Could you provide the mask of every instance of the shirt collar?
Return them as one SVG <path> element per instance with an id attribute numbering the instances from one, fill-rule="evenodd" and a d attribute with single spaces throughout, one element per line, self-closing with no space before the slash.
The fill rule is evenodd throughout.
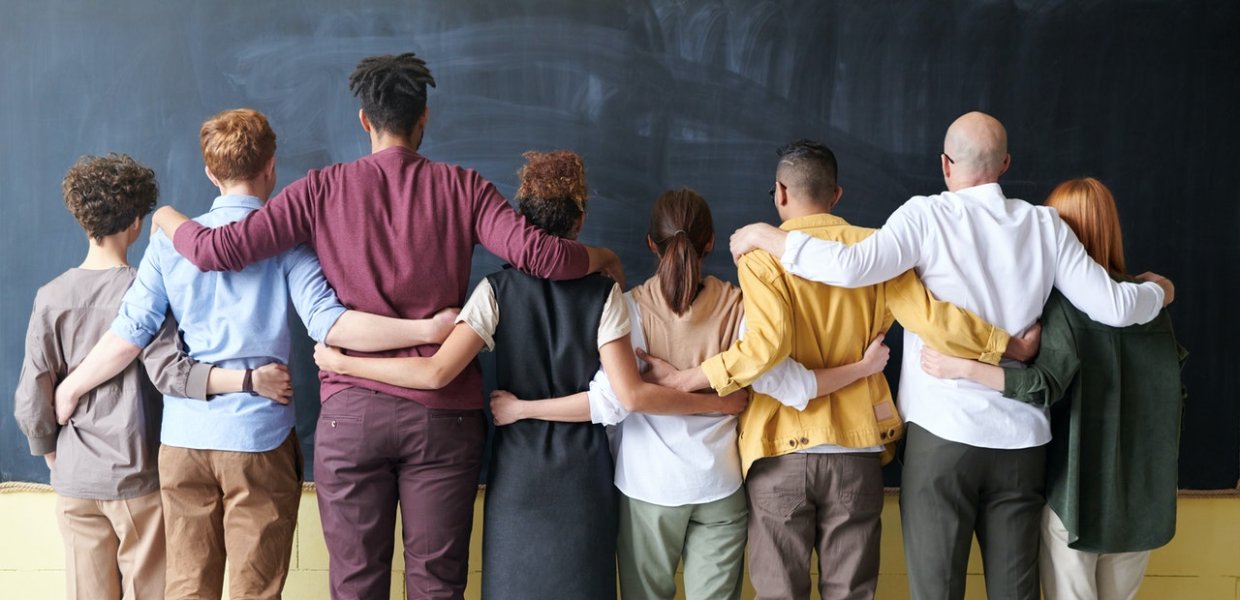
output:
<path id="1" fill-rule="evenodd" d="M 996 182 L 991 182 L 958 190 L 956 193 L 960 195 L 964 195 L 983 199 L 996 197 L 1001 199 L 1005 198 L 1002 191 L 1000 184 Z"/>
<path id="2" fill-rule="evenodd" d="M 827 213 L 820 213 L 789 219 L 780 224 L 780 229 L 787 231 L 798 230 L 814 227 L 828 226 L 847 225 L 845 220 L 837 216 Z"/>
<path id="3" fill-rule="evenodd" d="M 263 202 L 257 197 L 246 195 L 223 195 L 216 198 L 211 206 L 211 210 L 227 208 L 239 208 L 258 209 L 263 206 Z"/>

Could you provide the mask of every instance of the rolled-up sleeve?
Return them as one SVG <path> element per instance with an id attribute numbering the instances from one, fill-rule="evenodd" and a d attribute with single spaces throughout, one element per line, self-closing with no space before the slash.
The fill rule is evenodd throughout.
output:
<path id="1" fill-rule="evenodd" d="M 317 342 L 323 342 L 326 338 L 327 334 L 337 321 L 347 310 L 340 302 L 335 292 L 326 280 L 317 256 L 307 246 L 299 245 L 288 252 L 285 257 L 287 282 L 290 296 L 294 307 L 306 327 L 308 335 Z"/>
<path id="2" fill-rule="evenodd" d="M 136 278 L 124 296 L 117 316 L 111 326 L 111 331 L 120 338 L 140 348 L 145 348 L 160 332 L 169 309 L 169 302 L 160 267 L 161 253 L 173 251 L 167 238 L 158 232 L 152 239 L 140 264 Z"/>
<path id="3" fill-rule="evenodd" d="M 163 327 L 156 338 L 142 351 L 140 358 L 150 380 L 161 393 L 169 396 L 205 400 L 207 396 L 207 387 L 211 364 L 195 362 L 186 354 L 177 332 L 177 323 L 170 313 L 165 319 Z"/>
<path id="4" fill-rule="evenodd" d="M 483 278 L 476 287 L 456 318 L 455 323 L 465 323 L 482 339 L 486 350 L 490 351 L 494 349 L 494 335 L 498 327 L 500 314 L 498 305 L 489 279 Z"/>

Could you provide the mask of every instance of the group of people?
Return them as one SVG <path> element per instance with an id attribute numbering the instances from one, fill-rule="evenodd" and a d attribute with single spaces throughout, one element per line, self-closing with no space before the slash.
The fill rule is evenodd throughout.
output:
<path id="1" fill-rule="evenodd" d="M 406 54 L 364 58 L 349 78 L 372 154 L 311 172 L 274 195 L 276 135 L 262 114 L 245 108 L 216 114 L 199 130 L 206 175 L 220 191 L 209 212 L 191 220 L 167 206 L 155 212 L 151 243 L 136 271 L 125 258 L 158 194 L 153 172 L 124 155 L 84 157 L 65 175 L 63 198 L 90 241 L 85 261 L 38 290 L 16 402 L 18 423 L 52 470 L 71 598 L 219 598 L 227 565 L 232 598 L 279 598 L 287 574 L 303 469 L 290 401 L 288 308 L 291 304 L 314 341 L 322 388 L 313 464 L 333 599 L 387 598 L 399 507 L 408 598 L 462 598 L 485 429 L 478 351 L 494 351 L 498 388 L 489 398 L 495 429 L 484 507 L 482 596 L 490 599 L 615 598 L 617 575 L 623 598 L 673 598 L 680 564 L 688 598 L 739 598 L 745 561 L 759 598 L 809 598 L 813 552 L 823 599 L 874 597 L 878 574 L 883 465 L 905 438 L 901 517 L 912 595 L 918 598 L 961 598 L 972 534 L 981 544 L 990 598 L 1030 598 L 1055 597 L 1130 597 L 1139 583 L 1146 553 L 1173 535 L 1180 351 L 1164 310 L 1175 288 L 1161 276 L 1126 277 L 1114 200 L 1095 179 L 1065 182 L 1042 208 L 1004 197 L 997 181 L 1009 164 L 1003 125 L 988 115 L 969 112 L 949 127 L 940 159 L 948 192 L 909 200 L 878 231 L 853 226 L 831 213 L 842 196 L 835 155 L 821 143 L 801 139 L 779 149 L 770 197 L 783 225 L 745 227 L 731 237 L 740 288 L 702 273 L 717 240 L 708 202 L 690 188 L 667 190 L 655 202 L 644 244 L 659 258 L 656 275 L 626 292 L 617 255 L 578 243 L 589 205 L 584 163 L 572 151 L 529 152 L 520 173 L 515 209 L 478 173 L 420 156 L 431 75 L 422 59 Z M 896 318 L 907 331 L 898 408 L 882 372 L 889 357 L 882 337 Z M 478 243 L 509 263 L 468 293 L 470 256 Z"/>

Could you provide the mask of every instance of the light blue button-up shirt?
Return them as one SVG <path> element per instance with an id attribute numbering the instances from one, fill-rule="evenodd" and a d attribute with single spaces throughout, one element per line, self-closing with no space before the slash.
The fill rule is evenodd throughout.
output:
<path id="1" fill-rule="evenodd" d="M 255 368 L 273 362 L 289 363 L 291 344 L 288 323 L 289 300 L 305 324 L 310 337 L 320 342 L 345 310 L 325 278 L 316 255 L 306 245 L 253 264 L 238 272 L 202 272 L 178 254 L 167 237 L 158 232 L 152 239 L 138 270 L 137 278 L 125 296 L 111 331 L 141 348 L 153 340 L 170 308 L 177 321 L 188 355 L 196 360 L 227 368 Z M 186 448 L 254 452 L 269 451 L 279 446 L 288 436 L 295 423 L 293 404 L 281 405 L 269 399 L 242 393 L 214 396 L 208 402 L 165 395 L 161 439 L 164 444 Z M 194 220 L 210 228 L 239 220 L 263 205 L 257 197 L 229 195 L 216 198 L 210 211 Z"/>

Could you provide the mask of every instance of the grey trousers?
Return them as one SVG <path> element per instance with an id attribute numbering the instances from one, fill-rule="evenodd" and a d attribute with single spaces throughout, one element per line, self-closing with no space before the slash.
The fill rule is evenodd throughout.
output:
<path id="1" fill-rule="evenodd" d="M 900 500 L 903 534 L 911 597 L 916 600 L 958 600 L 964 597 L 967 563 L 974 532 L 977 536 L 982 555 L 988 599 L 1039 600 L 1038 556 L 1044 485 L 1045 446 L 1013 450 L 980 448 L 942 439 L 911 422 L 907 428 Z"/>
<path id="2" fill-rule="evenodd" d="M 817 551 L 819 563 L 819 589 L 822 600 L 857 600 L 873 598 L 877 585 L 883 499 L 880 455 L 876 453 L 850 453 L 846 454 L 793 454 L 757 460 L 748 472 L 746 483 L 750 506 L 748 555 L 751 579 L 759 600 L 809 599 L 811 592 L 810 551 Z"/>

